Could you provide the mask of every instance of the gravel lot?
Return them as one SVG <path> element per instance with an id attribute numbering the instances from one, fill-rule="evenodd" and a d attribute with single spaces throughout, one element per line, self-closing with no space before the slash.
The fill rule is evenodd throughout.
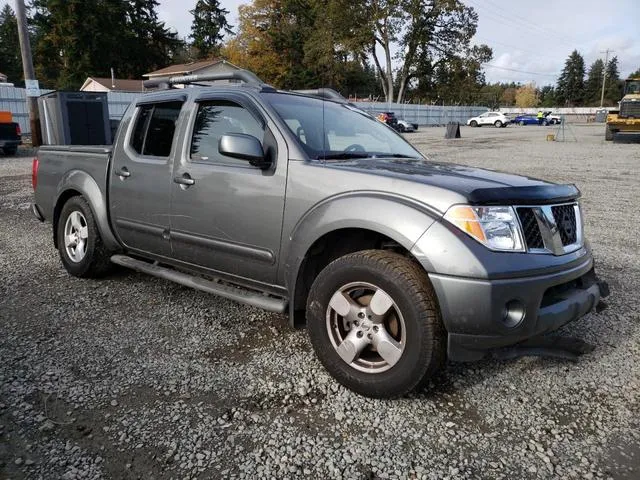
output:
<path id="1" fill-rule="evenodd" d="M 562 333 L 578 336 L 596 345 L 596 350 L 575 362 L 536 358 L 449 365 L 441 378 L 426 390 L 400 400 L 376 401 L 359 397 L 333 382 L 313 355 L 305 331 L 290 330 L 285 317 L 250 308 L 143 275 L 122 271 L 100 281 L 78 280 L 66 274 L 52 245 L 50 225 L 41 224 L 29 213 L 31 156 L 0 158 L 0 478 L 354 478 L 640 478 L 640 224 L 640 149 L 638 143 L 605 143 L 602 125 L 573 127 L 578 142 L 545 142 L 545 134 L 555 128 L 525 127 L 462 129 L 462 140 L 443 140 L 444 129 L 427 129 L 407 137 L 432 159 L 510 171 L 556 181 L 576 183 L 583 192 L 587 235 L 593 244 L 599 274 L 612 285 L 609 309 L 567 326 Z"/>

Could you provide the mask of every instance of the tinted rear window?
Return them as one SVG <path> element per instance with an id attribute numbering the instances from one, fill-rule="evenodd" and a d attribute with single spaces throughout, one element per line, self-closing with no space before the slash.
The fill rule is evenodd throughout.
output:
<path id="1" fill-rule="evenodd" d="M 141 107 L 135 125 L 131 141 L 132 148 L 139 154 L 151 156 L 168 157 L 170 153 L 174 137 L 176 124 L 183 103 L 179 101 L 173 102 L 166 102 L 153 105 L 145 105 Z"/>

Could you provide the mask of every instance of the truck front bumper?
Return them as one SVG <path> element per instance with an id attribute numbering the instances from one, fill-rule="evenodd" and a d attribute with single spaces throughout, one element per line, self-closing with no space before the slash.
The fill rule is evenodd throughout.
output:
<path id="1" fill-rule="evenodd" d="M 528 339 L 554 330 L 591 312 L 609 292 L 606 283 L 598 281 L 590 255 L 583 263 L 567 270 L 544 275 L 493 280 L 484 280 L 433 274 L 428 275 L 437 294 L 444 323 L 448 332 L 448 357 L 455 361 L 473 361 L 483 358 L 489 349 L 513 345 Z"/>

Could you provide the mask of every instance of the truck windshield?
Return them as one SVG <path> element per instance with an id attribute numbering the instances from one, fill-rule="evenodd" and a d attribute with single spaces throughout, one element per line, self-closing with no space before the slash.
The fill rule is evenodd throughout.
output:
<path id="1" fill-rule="evenodd" d="M 632 81 L 627 81 L 626 83 L 625 90 L 625 94 L 636 94 L 640 93 L 640 80 L 636 80 Z"/>
<path id="2" fill-rule="evenodd" d="M 318 160 L 361 158 L 377 158 L 386 157 L 424 159 L 424 157 L 396 132 L 363 111 L 353 106 L 304 96 L 269 93 L 264 95 L 286 124 L 310 158 Z"/>

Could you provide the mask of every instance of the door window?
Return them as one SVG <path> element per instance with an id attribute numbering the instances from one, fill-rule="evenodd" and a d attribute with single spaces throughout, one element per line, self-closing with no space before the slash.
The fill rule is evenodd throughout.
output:
<path id="1" fill-rule="evenodd" d="M 247 166 L 247 162 L 227 157 L 219 153 L 218 146 L 220 138 L 225 134 L 238 133 L 252 135 L 262 142 L 264 135 L 264 130 L 261 123 L 246 109 L 236 103 L 228 101 L 217 100 L 213 101 L 200 102 L 194 126 L 190 149 L 190 157 L 192 161 L 219 163 Z"/>
<path id="2" fill-rule="evenodd" d="M 131 146 L 138 154 L 150 156 L 167 157 L 170 155 L 172 145 L 176 128 L 176 124 L 183 102 L 179 101 L 173 102 L 165 102 L 153 105 L 144 105 L 140 107 L 131 139 Z"/>

